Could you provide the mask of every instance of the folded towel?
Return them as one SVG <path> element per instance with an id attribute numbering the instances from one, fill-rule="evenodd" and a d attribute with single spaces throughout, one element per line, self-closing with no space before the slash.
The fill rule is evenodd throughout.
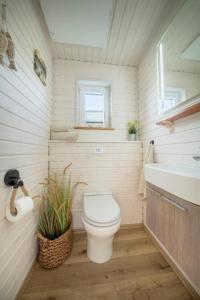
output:
<path id="1" fill-rule="evenodd" d="M 145 164 L 152 163 L 154 163 L 153 146 L 154 147 L 152 143 L 148 144 L 146 150 L 143 161 L 143 168 L 142 166 L 140 177 L 138 189 L 138 194 L 140 194 L 142 195 L 142 199 L 145 199 L 146 197 L 146 182 L 144 176 L 144 168 Z"/>

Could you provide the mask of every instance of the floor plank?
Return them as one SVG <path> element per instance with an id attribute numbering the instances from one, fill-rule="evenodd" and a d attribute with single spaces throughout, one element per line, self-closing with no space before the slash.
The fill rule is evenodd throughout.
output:
<path id="1" fill-rule="evenodd" d="M 20 300 L 87 300 L 159 300 L 185 300 L 192 299 L 185 288 L 179 280 L 164 258 L 158 251 L 142 228 L 126 228 L 120 230 L 116 235 L 114 241 L 114 249 L 113 258 L 108 262 L 104 264 L 96 264 L 89 261 L 86 254 L 86 236 L 84 232 L 79 232 L 74 235 L 74 244 L 71 256 L 63 265 L 56 269 L 48 271 L 41 268 L 37 262 L 34 266 L 32 275 L 23 292 Z"/>

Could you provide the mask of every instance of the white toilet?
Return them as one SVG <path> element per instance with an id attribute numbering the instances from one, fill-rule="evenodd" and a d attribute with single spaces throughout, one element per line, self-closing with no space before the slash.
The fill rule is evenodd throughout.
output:
<path id="1" fill-rule="evenodd" d="M 83 214 L 82 219 L 85 229 L 87 233 L 87 254 L 90 260 L 96 263 L 103 263 L 109 260 L 112 256 L 113 241 L 114 235 L 118 230 L 120 226 L 120 209 L 118 205 L 114 199 L 111 192 L 106 193 L 101 192 L 97 193 L 85 193 L 83 201 Z"/>

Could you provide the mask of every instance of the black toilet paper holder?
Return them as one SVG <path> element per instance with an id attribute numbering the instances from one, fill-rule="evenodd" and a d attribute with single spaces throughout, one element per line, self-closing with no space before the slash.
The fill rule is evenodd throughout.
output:
<path id="1" fill-rule="evenodd" d="M 21 178 L 20 175 L 19 171 L 16 169 L 11 169 L 7 171 L 4 177 L 4 182 L 6 186 L 8 186 L 12 187 L 12 193 L 10 199 L 10 210 L 13 215 L 17 215 L 17 211 L 15 205 L 15 200 L 18 189 L 20 187 L 25 196 L 29 196 L 29 194 L 27 190 L 24 185 L 24 183 Z"/>

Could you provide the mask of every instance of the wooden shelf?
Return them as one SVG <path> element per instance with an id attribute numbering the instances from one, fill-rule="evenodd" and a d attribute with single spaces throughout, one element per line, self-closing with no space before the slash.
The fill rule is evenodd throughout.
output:
<path id="1" fill-rule="evenodd" d="M 86 127 L 82 126 L 75 126 L 74 129 L 85 130 L 115 130 L 115 128 L 111 128 L 97 127 L 90 127 L 84 126 Z"/>
<path id="2" fill-rule="evenodd" d="M 200 112 L 200 103 L 196 103 L 176 113 L 175 114 L 168 117 L 164 119 L 157 122 L 156 125 L 161 125 L 165 126 L 170 124 L 179 119 L 186 117 L 195 113 Z"/>

